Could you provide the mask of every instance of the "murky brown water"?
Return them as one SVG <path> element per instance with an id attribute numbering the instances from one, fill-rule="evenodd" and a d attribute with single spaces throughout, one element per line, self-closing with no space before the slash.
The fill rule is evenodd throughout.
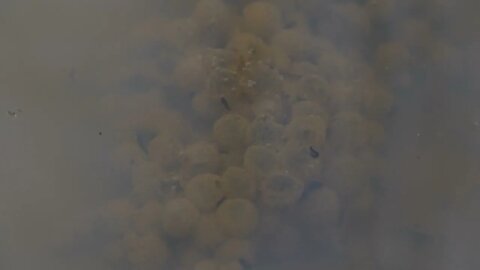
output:
<path id="1" fill-rule="evenodd" d="M 0 49 L 0 151 L 0 269 L 196 270 L 257 269 L 478 269 L 478 219 L 480 123 L 477 39 L 474 35 L 480 24 L 474 13 L 480 6 L 474 1 L 404 1 L 388 0 L 342 1 L 314 0 L 296 1 L 168 0 L 112 1 L 47 1 L 7 1 L 0 3 L 0 33 L 4 33 Z"/>

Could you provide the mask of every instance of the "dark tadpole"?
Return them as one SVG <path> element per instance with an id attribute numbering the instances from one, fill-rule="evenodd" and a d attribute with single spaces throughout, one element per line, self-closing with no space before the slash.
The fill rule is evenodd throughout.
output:
<path id="1" fill-rule="evenodd" d="M 220 100 L 226 110 L 230 111 L 231 109 L 231 108 L 226 98 L 225 97 L 221 97 Z"/>
<path id="2" fill-rule="evenodd" d="M 310 156 L 313 158 L 318 158 L 319 156 L 319 152 L 316 150 L 311 146 L 309 148 L 310 152 Z"/>

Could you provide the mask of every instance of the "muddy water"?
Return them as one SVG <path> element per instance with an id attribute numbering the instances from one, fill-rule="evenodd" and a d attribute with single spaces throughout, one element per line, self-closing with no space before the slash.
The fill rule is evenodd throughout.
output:
<path id="1" fill-rule="evenodd" d="M 480 24 L 474 13 L 479 4 L 465 0 L 455 4 L 444 1 L 241 1 L 214 0 L 190 1 L 94 1 L 70 2 L 50 0 L 39 3 L 31 1 L 5 1 L 0 4 L 0 110 L 0 269 L 175 269 L 477 269 L 479 189 L 480 110 L 477 105 L 480 96 L 477 70 L 479 61 L 474 31 Z"/>

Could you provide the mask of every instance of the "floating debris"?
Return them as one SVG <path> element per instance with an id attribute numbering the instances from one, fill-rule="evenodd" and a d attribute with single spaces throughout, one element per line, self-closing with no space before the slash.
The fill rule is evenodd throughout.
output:
<path id="1" fill-rule="evenodd" d="M 226 110 L 230 111 L 231 109 L 231 108 L 226 98 L 225 97 L 221 97 L 221 102 L 225 108 Z"/>
<path id="2" fill-rule="evenodd" d="M 20 109 L 16 109 L 18 110 L 8 110 L 7 112 L 10 117 L 14 117 L 15 118 L 19 116 L 19 114 L 23 111 Z"/>
<path id="3" fill-rule="evenodd" d="M 217 209 L 226 199 L 226 196 L 224 196 L 221 198 L 220 199 L 217 203 L 216 205 Z"/>
<path id="4" fill-rule="evenodd" d="M 315 150 L 311 145 L 309 149 L 310 151 L 310 156 L 313 158 L 318 158 L 319 156 L 319 152 L 316 150 Z"/>

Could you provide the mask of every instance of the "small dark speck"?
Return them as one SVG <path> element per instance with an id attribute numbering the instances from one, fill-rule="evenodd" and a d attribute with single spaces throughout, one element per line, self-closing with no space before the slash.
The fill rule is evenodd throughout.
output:
<path id="1" fill-rule="evenodd" d="M 98 135 L 102 136 L 104 134 L 102 132 L 98 132 Z"/>
<path id="2" fill-rule="evenodd" d="M 226 98 L 225 97 L 221 97 L 220 102 L 221 100 L 221 102 L 225 108 L 227 110 L 231 110 L 231 108 Z"/>
<path id="3" fill-rule="evenodd" d="M 319 152 L 315 150 L 311 145 L 309 149 L 310 151 L 310 156 L 313 158 L 318 158 L 319 156 Z"/>

